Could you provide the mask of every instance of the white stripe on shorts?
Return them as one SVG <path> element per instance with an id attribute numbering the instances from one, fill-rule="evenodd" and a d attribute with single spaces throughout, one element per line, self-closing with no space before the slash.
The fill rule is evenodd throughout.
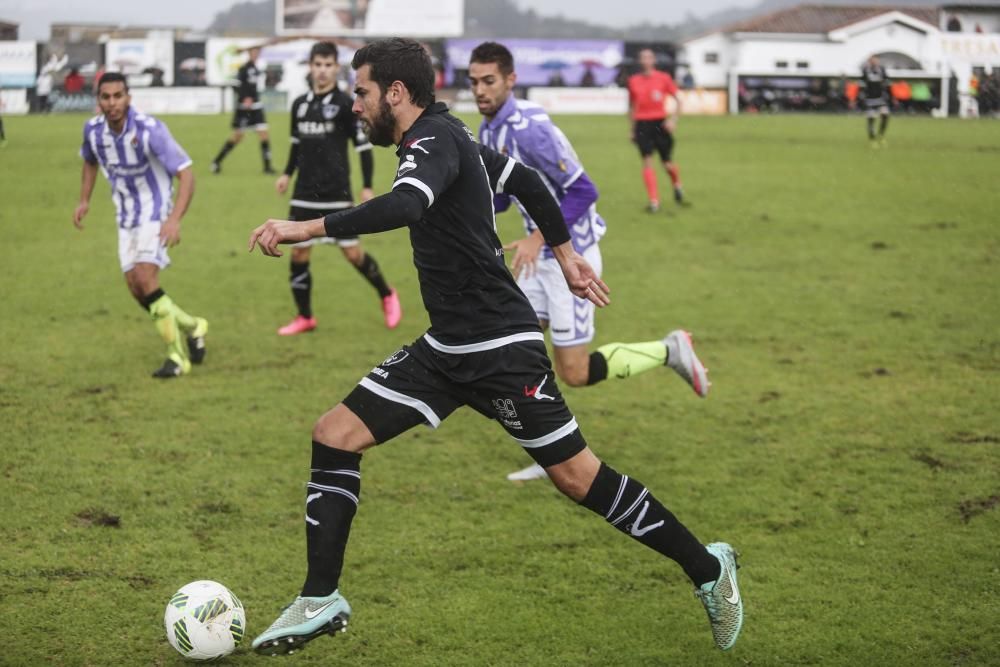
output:
<path id="1" fill-rule="evenodd" d="M 380 385 L 366 377 L 361 379 L 359 385 L 367 389 L 373 393 L 387 400 L 408 406 L 420 412 L 432 428 L 436 428 L 440 425 L 441 420 L 427 404 L 417 399 L 405 395 Z"/>
<path id="2" fill-rule="evenodd" d="M 537 448 L 542 447 L 557 441 L 567 436 L 578 428 L 575 418 L 555 431 L 535 439 L 529 440 L 523 440 L 518 438 L 514 438 L 522 447 L 529 448 Z"/>
<path id="3" fill-rule="evenodd" d="M 429 345 L 437 351 L 452 354 L 464 354 L 495 349 L 512 343 L 535 340 L 544 342 L 544 334 L 540 332 L 522 332 L 498 338 L 471 344 L 457 345 L 449 345 L 441 343 L 432 337 L 429 333 L 425 333 L 423 337 Z"/>

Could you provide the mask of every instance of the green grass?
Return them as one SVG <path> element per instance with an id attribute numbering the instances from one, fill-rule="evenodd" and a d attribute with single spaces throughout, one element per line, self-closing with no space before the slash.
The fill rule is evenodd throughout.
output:
<path id="1" fill-rule="evenodd" d="M 702 540 L 727 539 L 742 552 L 746 620 L 741 640 L 729 655 L 714 650 L 704 615 L 679 568 L 625 538 L 542 482 L 515 487 L 503 478 L 527 459 L 497 425 L 462 410 L 435 431 L 420 428 L 365 455 L 361 509 L 355 522 L 342 587 L 356 611 L 347 635 L 315 642 L 289 663 L 372 665 L 643 665 L 675 664 L 999 665 L 1000 405 L 1000 232 L 997 227 L 1000 123 L 894 117 L 888 151 L 869 150 L 859 117 L 683 118 L 676 154 L 693 208 L 647 216 L 637 160 L 623 119 L 573 117 L 560 120 L 599 187 L 609 232 L 601 247 L 614 304 L 599 315 L 597 342 L 655 339 L 679 325 L 692 329 L 715 386 L 703 402 L 667 370 L 565 393 L 593 448 L 617 468 L 643 480 Z M 171 129 L 196 160 L 197 194 L 162 285 L 185 309 L 211 319 L 207 363 L 188 378 L 162 384 L 147 377 L 164 355 L 147 315 L 132 302 L 120 277 L 108 185 L 99 182 L 83 234 L 69 222 L 78 194 L 81 117 L 5 118 L 10 144 L 0 152 L 0 223 L 6 247 L 0 265 L 0 500 L 0 624 L 6 638 L 0 664 L 179 664 L 162 631 L 162 611 L 172 592 L 191 579 L 216 578 L 232 588 L 246 604 L 251 639 L 297 591 L 304 573 L 303 488 L 308 474 L 310 425 L 376 363 L 426 327 L 404 230 L 367 238 L 365 244 L 401 293 L 406 316 L 398 331 L 385 331 L 375 295 L 333 249 L 316 250 L 313 265 L 318 332 L 287 340 L 273 332 L 293 314 L 285 262 L 245 254 L 248 231 L 270 216 L 283 217 L 287 206 L 260 171 L 252 136 L 230 156 L 220 177 L 206 168 L 228 130 L 224 117 L 168 117 Z M 377 191 L 390 183 L 395 156 L 377 151 Z M 286 117 L 276 117 L 274 147 L 280 165 L 287 154 Z M 505 215 L 500 234 L 510 240 L 521 234 L 517 221 Z M 247 642 L 228 662 L 252 663 Z M 101 512 L 121 518 L 119 527 L 100 525 Z"/>

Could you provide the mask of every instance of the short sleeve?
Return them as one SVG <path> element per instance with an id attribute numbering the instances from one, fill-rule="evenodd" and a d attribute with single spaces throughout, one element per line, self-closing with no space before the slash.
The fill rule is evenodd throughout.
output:
<path id="1" fill-rule="evenodd" d="M 148 127 L 149 136 L 148 141 L 149 149 L 164 166 L 169 173 L 173 175 L 191 165 L 192 161 L 184 150 L 173 138 L 165 124 L 154 120 Z"/>
<path id="2" fill-rule="evenodd" d="M 87 162 L 91 164 L 96 164 L 99 162 L 98 157 L 94 152 L 91 143 L 91 129 L 89 125 L 84 126 L 83 140 L 80 151 L 80 156 Z"/>
<path id="3" fill-rule="evenodd" d="M 669 95 L 676 95 L 678 92 L 678 88 L 675 82 L 672 77 L 668 74 L 664 73 L 663 81 L 664 83 L 663 87 L 665 92 Z"/>
<path id="4" fill-rule="evenodd" d="M 417 190 L 427 199 L 428 207 L 456 180 L 459 171 L 460 155 L 455 141 L 446 128 L 439 127 L 435 129 L 418 127 L 411 131 L 401 147 L 399 164 L 397 168 L 396 177 L 391 189 L 408 188 Z"/>
<path id="5" fill-rule="evenodd" d="M 565 136 L 554 123 L 542 121 L 531 124 L 528 130 L 529 134 L 522 138 L 518 137 L 519 159 L 525 164 L 543 173 L 547 179 L 565 189 L 577 179 L 583 170 L 578 158 Z"/>
<path id="6" fill-rule="evenodd" d="M 481 157 L 488 176 L 490 185 L 494 193 L 498 195 L 504 195 L 504 187 L 507 179 L 513 170 L 515 165 L 515 160 L 509 156 L 503 155 L 483 144 L 479 144 L 479 148 Z"/>

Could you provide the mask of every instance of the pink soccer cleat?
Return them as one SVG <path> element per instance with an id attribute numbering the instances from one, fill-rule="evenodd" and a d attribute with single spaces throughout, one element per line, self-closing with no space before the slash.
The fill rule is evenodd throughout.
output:
<path id="1" fill-rule="evenodd" d="M 307 318 L 299 315 L 288 324 L 280 328 L 277 333 L 282 336 L 289 336 L 312 331 L 317 327 L 316 319 L 312 317 Z"/>
<path id="2" fill-rule="evenodd" d="M 393 329 L 400 323 L 402 316 L 402 310 L 397 291 L 393 288 L 390 294 L 382 299 L 382 307 L 386 328 Z"/>

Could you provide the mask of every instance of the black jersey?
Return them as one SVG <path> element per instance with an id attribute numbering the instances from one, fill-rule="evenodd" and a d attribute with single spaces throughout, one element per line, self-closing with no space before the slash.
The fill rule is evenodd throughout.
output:
<path id="1" fill-rule="evenodd" d="M 867 99 L 881 99 L 887 96 L 889 88 L 889 77 L 884 67 L 880 65 L 873 66 L 866 63 L 862 70 L 862 81 L 864 85 L 864 97 Z"/>
<path id="2" fill-rule="evenodd" d="M 239 68 L 237 75 L 237 85 L 235 89 L 237 101 L 237 106 L 241 105 L 243 100 L 247 98 L 252 98 L 252 104 L 250 108 L 257 109 L 262 107 L 259 97 L 259 83 L 261 80 L 262 74 L 253 61 L 248 61 Z"/>
<path id="3" fill-rule="evenodd" d="M 535 339 L 540 330 L 534 310 L 515 282 L 505 263 L 501 242 L 496 234 L 493 195 L 503 191 L 503 184 L 515 164 L 513 160 L 477 143 L 468 128 L 440 102 L 428 107 L 403 136 L 397 152 L 400 159 L 392 189 L 408 188 L 416 191 L 429 203 L 421 219 L 408 227 L 423 300 L 431 322 L 428 341 L 439 350 L 469 352 L 496 347 L 502 340 L 511 342 L 530 336 Z"/>
<path id="4" fill-rule="evenodd" d="M 311 91 L 295 100 L 291 109 L 291 139 L 294 161 L 290 160 L 285 172 L 290 175 L 296 168 L 298 172 L 291 205 L 319 209 L 328 209 L 348 205 L 353 201 L 349 171 L 348 140 L 352 141 L 357 151 L 366 151 L 372 148 L 352 110 L 352 98 L 337 88 L 321 96 Z"/>

